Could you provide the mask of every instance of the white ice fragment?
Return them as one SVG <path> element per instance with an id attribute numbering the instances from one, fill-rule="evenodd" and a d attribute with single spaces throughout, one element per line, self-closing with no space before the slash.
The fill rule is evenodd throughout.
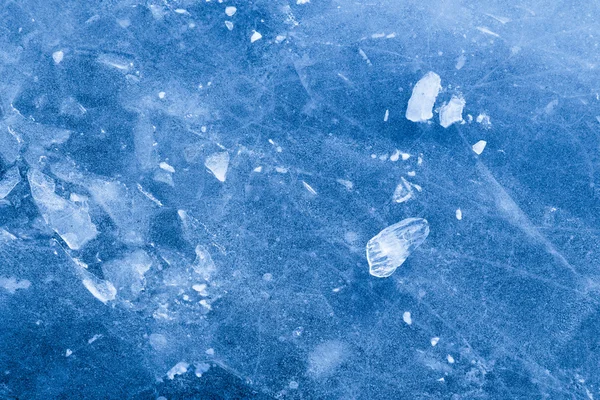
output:
<path id="1" fill-rule="evenodd" d="M 440 110 L 440 125 L 445 128 L 449 127 L 451 125 L 456 122 L 459 122 L 463 120 L 462 115 L 463 109 L 465 105 L 465 100 L 461 97 L 455 96 L 453 95 L 451 99 L 448 103 L 443 105 Z"/>
<path id="2" fill-rule="evenodd" d="M 17 166 L 13 166 L 6 172 L 0 181 L 0 199 L 3 199 L 10 194 L 10 193 L 17 185 L 21 180 L 18 167 Z"/>
<path id="3" fill-rule="evenodd" d="M 230 21 L 225 21 L 224 23 L 225 25 L 229 31 L 233 30 L 234 26 L 234 24 Z"/>
<path id="4" fill-rule="evenodd" d="M 487 114 L 483 113 L 481 114 L 479 114 L 476 119 L 476 122 L 481 124 L 485 127 L 487 128 L 491 127 L 491 122 L 490 118 Z"/>
<path id="5" fill-rule="evenodd" d="M 416 176 L 416 172 L 414 171 L 411 171 L 407 172 L 407 175 L 411 177 L 415 177 Z"/>
<path id="6" fill-rule="evenodd" d="M 310 2 L 310 0 L 297 0 L 296 4 L 300 5 L 305 4 L 311 3 Z"/>
<path id="7" fill-rule="evenodd" d="M 69 349 L 67 349 L 65 353 L 65 357 L 68 357 L 72 355 L 73 351 Z"/>
<path id="8" fill-rule="evenodd" d="M 261 166 L 259 166 L 255 168 L 254 167 L 253 172 L 259 173 L 262 172 L 263 167 Z"/>
<path id="9" fill-rule="evenodd" d="M 494 19 L 502 24 L 505 24 L 511 21 L 509 18 L 496 16 L 491 14 L 486 14 L 488 13 L 484 14 Z"/>
<path id="10" fill-rule="evenodd" d="M 281 173 L 283 174 L 288 172 L 288 169 L 284 167 L 277 167 L 275 168 L 276 172 Z"/>
<path id="11" fill-rule="evenodd" d="M 105 304 L 109 301 L 115 300 L 116 296 L 117 290 L 111 282 L 99 279 L 90 273 L 86 271 L 89 277 L 83 279 L 82 282 L 83 284 L 93 296 Z"/>
<path id="12" fill-rule="evenodd" d="M 399 150 L 395 150 L 393 154 L 390 157 L 390 161 L 395 162 L 399 160 L 401 154 Z"/>
<path id="13" fill-rule="evenodd" d="M 158 93 L 158 97 L 161 99 L 164 99 L 166 95 L 166 92 L 162 91 Z"/>
<path id="14" fill-rule="evenodd" d="M 192 287 L 192 289 L 199 293 L 201 296 L 206 297 L 209 295 L 206 289 L 207 289 L 207 285 L 205 284 L 194 284 Z"/>
<path id="15" fill-rule="evenodd" d="M 461 54 L 458 58 L 455 67 L 458 71 L 459 70 L 463 68 L 466 62 L 466 56 L 463 54 Z"/>
<path id="16" fill-rule="evenodd" d="M 359 48 L 359 53 L 365 62 L 370 66 L 372 65 L 371 61 L 370 60 L 366 54 L 363 50 Z"/>
<path id="17" fill-rule="evenodd" d="M 66 243 L 71 250 L 78 250 L 84 246 L 87 242 L 93 239 L 97 236 L 98 232 L 87 211 L 82 207 L 77 204 L 63 198 L 55 193 L 55 184 L 52 179 L 39 171 L 34 169 L 30 169 L 28 176 L 29 183 L 32 196 L 39 210 L 45 221 Z"/>
<path id="18" fill-rule="evenodd" d="M 352 190 L 353 188 L 353 182 L 352 182 L 348 180 L 341 179 L 337 179 L 336 182 L 337 182 L 345 187 L 346 187 L 347 190 Z"/>
<path id="19" fill-rule="evenodd" d="M 277 43 L 279 43 L 283 42 L 286 38 L 286 36 L 284 35 L 277 35 L 275 39 Z"/>
<path id="20" fill-rule="evenodd" d="M 490 28 L 484 27 L 477 27 L 476 29 L 483 33 L 496 37 L 500 37 L 501 36 L 489 29 Z"/>
<path id="21" fill-rule="evenodd" d="M 213 273 L 216 272 L 216 267 L 209 252 L 205 247 L 201 245 L 197 245 L 195 249 L 196 258 L 192 267 L 196 273 L 200 275 L 207 281 L 209 281 Z"/>
<path id="22" fill-rule="evenodd" d="M 55 52 L 52 55 L 52 57 L 55 63 L 58 64 L 63 60 L 64 56 L 64 55 L 63 51 L 60 50 Z"/>
<path id="23" fill-rule="evenodd" d="M 0 286 L 9 292 L 9 293 L 14 294 L 17 290 L 22 289 L 27 289 L 31 286 L 31 282 L 28 280 L 18 280 L 13 277 L 8 278 L 0 278 Z"/>
<path id="24" fill-rule="evenodd" d="M 253 31 L 253 35 L 252 33 L 250 40 L 252 44 L 253 43 L 261 39 L 263 35 L 256 31 Z"/>
<path id="25" fill-rule="evenodd" d="M 387 122 L 389 118 L 389 109 L 386 109 L 384 116 L 384 122 Z"/>
<path id="26" fill-rule="evenodd" d="M 299 385 L 299 383 L 295 381 L 290 381 L 288 385 L 288 388 L 292 390 L 298 389 Z M 297 0 L 300 1 L 302 0 Z"/>
<path id="27" fill-rule="evenodd" d="M 438 343 L 440 339 L 439 337 L 434 337 L 430 339 L 431 346 L 435 347 Z"/>
<path id="28" fill-rule="evenodd" d="M 206 168 L 221 182 L 225 182 L 230 158 L 228 152 L 219 152 L 211 155 L 206 158 L 205 163 Z"/>
<path id="29" fill-rule="evenodd" d="M 172 380 L 175 376 L 184 374 L 187 372 L 189 365 L 188 363 L 181 361 L 171 368 L 167 373 L 167 377 Z"/>
<path id="30" fill-rule="evenodd" d="M 462 212 L 460 208 L 458 208 L 455 213 L 457 221 L 458 220 L 462 220 Z"/>
<path id="31" fill-rule="evenodd" d="M 407 180 L 402 177 L 401 179 L 401 183 L 397 185 L 397 186 L 393 194 L 393 201 L 396 203 L 402 203 L 412 198 L 413 195 L 412 186 Z"/>
<path id="32" fill-rule="evenodd" d="M 401 266 L 412 252 L 425 241 L 429 233 L 429 224 L 425 219 L 419 218 L 408 218 L 386 228 L 379 233 L 368 242 L 366 246 L 366 254 L 371 275 L 377 277 L 384 278 L 390 276 L 397 268 Z"/>
<path id="33" fill-rule="evenodd" d="M 452 355 L 448 354 L 447 357 L 447 359 L 448 363 L 452 364 L 456 361 L 455 360 Z"/>
<path id="34" fill-rule="evenodd" d="M 487 142 L 483 140 L 480 140 L 472 146 L 472 150 L 478 155 L 480 155 L 484 150 L 486 146 Z"/>
<path id="35" fill-rule="evenodd" d="M 403 320 L 406 324 L 410 325 L 412 324 L 412 320 L 411 313 L 408 311 L 407 311 L 403 313 Z"/>
<path id="36" fill-rule="evenodd" d="M 309 184 L 304 181 L 302 181 L 303 185 L 307 191 L 308 190 L 311 194 L 316 195 L 317 195 L 317 193 Z"/>
<path id="37" fill-rule="evenodd" d="M 161 162 L 159 165 L 160 168 L 171 173 L 175 173 L 175 169 L 172 166 L 165 162 Z"/>
<path id="38" fill-rule="evenodd" d="M 202 377 L 203 374 L 209 371 L 210 367 L 210 364 L 206 363 L 201 363 L 196 365 L 195 372 L 196 377 Z"/>
<path id="39" fill-rule="evenodd" d="M 435 72 L 427 72 L 416 84 L 413 89 L 412 94 L 409 100 L 406 112 L 406 118 L 411 121 L 416 122 L 423 122 L 433 118 L 433 108 L 437 97 L 441 88 L 441 78 Z"/>
<path id="40" fill-rule="evenodd" d="M 100 334 L 95 334 L 93 337 L 88 340 L 88 344 L 91 344 L 102 337 L 102 335 Z"/>
<path id="41" fill-rule="evenodd" d="M 225 8 L 225 14 L 230 17 L 234 15 L 237 11 L 237 8 L 234 6 L 229 6 Z"/>
<path id="42" fill-rule="evenodd" d="M 207 355 L 213 355 L 215 354 L 215 350 L 212 348 L 207 349 L 205 352 Z"/>
<path id="43" fill-rule="evenodd" d="M 174 12 L 178 14 L 188 14 L 188 11 L 184 9 L 178 8 L 179 9 L 175 9 Z"/>

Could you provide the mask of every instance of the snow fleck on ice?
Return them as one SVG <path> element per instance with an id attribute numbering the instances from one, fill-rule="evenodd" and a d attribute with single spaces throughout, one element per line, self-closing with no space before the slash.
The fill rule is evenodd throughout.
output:
<path id="1" fill-rule="evenodd" d="M 433 117 L 433 108 L 437 97 L 441 88 L 441 80 L 440 76 L 433 72 L 429 72 L 419 80 L 414 87 L 408 105 L 406 112 L 406 118 L 411 121 L 416 122 L 425 122 Z"/>

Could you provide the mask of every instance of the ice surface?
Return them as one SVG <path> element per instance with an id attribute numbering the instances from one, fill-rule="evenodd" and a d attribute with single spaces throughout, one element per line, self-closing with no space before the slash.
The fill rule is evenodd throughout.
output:
<path id="1" fill-rule="evenodd" d="M 406 118 L 411 121 L 416 122 L 424 122 L 432 118 L 433 118 L 433 108 L 437 97 L 441 88 L 441 79 L 439 75 L 433 72 L 428 72 L 417 82 L 413 88 L 411 97 L 410 97 L 406 111 Z"/>
<path id="2" fill-rule="evenodd" d="M 0 21 L 0 328 L 0 399 L 467 399 L 600 399 L 598 335 L 600 328 L 600 185 L 599 10 L 595 2 L 477 1 L 191 1 L 124 0 L 73 2 L 19 0 L 3 2 Z M 410 248 L 424 237 L 426 224 L 419 222 L 394 232 L 384 228 L 411 217 L 426 218 L 432 232 L 418 249 Z M 386 246 L 365 257 L 365 244 L 380 230 Z M 400 269 L 384 280 L 368 273 L 389 274 L 408 254 Z"/>
<path id="3" fill-rule="evenodd" d="M 388 277 L 394 273 L 396 269 L 402 265 L 414 250 L 422 244 L 429 234 L 429 224 L 425 219 L 419 218 L 408 218 L 386 228 L 369 240 L 366 246 L 366 252 L 369 265 L 370 274 L 376 277 L 383 278 Z"/>

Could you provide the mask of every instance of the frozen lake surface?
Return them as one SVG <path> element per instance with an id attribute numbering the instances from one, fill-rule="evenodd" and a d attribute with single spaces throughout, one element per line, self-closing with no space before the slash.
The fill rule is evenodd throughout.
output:
<path id="1" fill-rule="evenodd" d="M 2 2 L 0 29 L 0 399 L 588 399 L 600 399 L 600 163 L 600 7 L 596 2 L 516 0 L 337 1 L 333 0 L 132 0 L 88 1 L 24 0 Z"/>

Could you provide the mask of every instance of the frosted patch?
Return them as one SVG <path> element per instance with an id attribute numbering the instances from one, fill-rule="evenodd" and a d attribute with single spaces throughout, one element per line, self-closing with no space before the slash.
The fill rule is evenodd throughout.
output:
<path id="1" fill-rule="evenodd" d="M 445 128 L 449 127 L 451 125 L 456 122 L 459 122 L 463 120 L 462 115 L 463 109 L 465 105 L 465 101 L 462 97 L 452 96 L 451 100 L 448 103 L 443 105 L 440 110 L 440 125 Z"/>
<path id="2" fill-rule="evenodd" d="M 371 275 L 377 277 L 383 278 L 388 277 L 399 267 L 403 264 L 413 251 L 423 243 L 429 234 L 429 224 L 425 219 L 419 218 L 408 218 L 388 227 L 383 230 L 369 241 L 366 246 L 366 254 L 369 265 Z"/>
<path id="3" fill-rule="evenodd" d="M 490 30 L 489 28 L 485 27 L 477 27 L 476 29 L 483 33 L 496 37 L 500 37 L 500 35 Z"/>
<path id="4" fill-rule="evenodd" d="M 87 211 L 81 206 L 65 199 L 55 194 L 55 184 L 53 180 L 39 171 L 32 168 L 28 174 L 28 178 L 32 196 L 39 210 L 45 221 L 66 243 L 71 250 L 78 250 L 84 246 L 87 242 L 93 239 L 97 236 L 98 232 Z"/>
<path id="5" fill-rule="evenodd" d="M 262 34 L 256 31 L 254 31 L 250 39 L 251 43 L 253 43 L 261 39 L 262 39 Z"/>
<path id="6" fill-rule="evenodd" d="M 332 375 L 345 359 L 347 350 L 346 346 L 341 342 L 332 340 L 318 345 L 309 355 L 308 360 L 308 374 L 314 378 L 323 378 Z"/>
<path id="7" fill-rule="evenodd" d="M 459 70 L 463 68 L 466 62 L 466 58 L 464 54 L 461 54 L 458 58 L 455 67 L 458 71 Z"/>
<path id="8" fill-rule="evenodd" d="M 218 152 L 220 153 L 215 153 L 207 157 L 205 161 L 205 165 L 216 178 L 220 181 L 225 183 L 230 157 L 228 152 Z"/>
<path id="9" fill-rule="evenodd" d="M 27 289 L 31 286 L 31 282 L 28 280 L 19 280 L 13 277 L 8 278 L 0 278 L 0 287 L 1 287 L 13 295 L 18 289 Z"/>
<path id="10" fill-rule="evenodd" d="M 483 140 L 480 140 L 472 146 L 472 149 L 476 154 L 481 155 L 484 150 L 486 146 L 487 142 Z"/>
<path id="11" fill-rule="evenodd" d="M 407 311 L 403 313 L 403 320 L 406 324 L 410 325 L 412 324 L 412 320 L 411 313 L 408 311 Z"/>
<path id="12" fill-rule="evenodd" d="M 187 372 L 189 365 L 189 364 L 183 361 L 178 363 L 170 369 L 167 373 L 167 377 L 172 380 L 175 376 L 180 375 L 181 375 Z"/>
<path id="13" fill-rule="evenodd" d="M 406 118 L 411 121 L 416 122 L 423 122 L 433 118 L 433 108 L 437 97 L 441 88 L 441 80 L 440 76 L 433 72 L 429 72 L 419 80 L 414 87 L 410 98 L 406 112 Z"/>
<path id="14" fill-rule="evenodd" d="M 17 186 L 21 179 L 18 168 L 17 166 L 14 166 L 8 170 L 4 175 L 0 181 L 0 199 L 2 199 L 9 195 L 12 190 Z"/>

